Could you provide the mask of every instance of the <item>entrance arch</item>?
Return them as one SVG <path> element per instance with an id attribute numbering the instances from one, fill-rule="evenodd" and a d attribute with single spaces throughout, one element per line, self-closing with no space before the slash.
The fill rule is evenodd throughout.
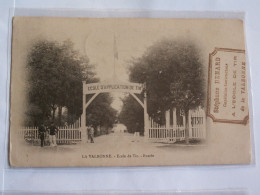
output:
<path id="1" fill-rule="evenodd" d="M 83 96 L 82 101 L 83 111 L 81 117 L 81 126 L 83 133 L 86 126 L 86 109 L 97 96 L 101 93 L 116 92 L 120 92 L 124 93 L 126 92 L 133 96 L 139 104 L 143 107 L 144 111 L 144 137 L 147 138 L 148 129 L 149 119 L 147 111 L 147 97 L 145 88 L 146 88 L 145 84 L 129 82 L 128 83 L 124 82 L 118 82 L 112 81 L 114 82 L 109 82 L 93 83 L 87 84 L 83 81 Z M 137 94 L 141 94 L 144 90 L 144 97 L 143 102 L 135 95 Z M 89 99 L 87 103 L 86 101 L 86 95 L 88 95 L 89 94 L 95 94 Z"/>

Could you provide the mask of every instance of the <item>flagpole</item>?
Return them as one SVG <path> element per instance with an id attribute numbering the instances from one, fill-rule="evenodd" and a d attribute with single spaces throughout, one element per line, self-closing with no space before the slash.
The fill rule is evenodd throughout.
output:
<path id="1" fill-rule="evenodd" d="M 114 73 L 113 78 L 114 82 L 116 78 L 116 73 L 115 69 L 116 63 L 116 59 L 118 59 L 118 54 L 116 42 L 116 37 L 114 32 L 114 70 L 113 75 Z"/>
<path id="2" fill-rule="evenodd" d="M 114 82 L 115 80 L 115 75 L 116 77 L 115 70 L 115 54 L 114 57 L 114 65 L 113 78 Z"/>

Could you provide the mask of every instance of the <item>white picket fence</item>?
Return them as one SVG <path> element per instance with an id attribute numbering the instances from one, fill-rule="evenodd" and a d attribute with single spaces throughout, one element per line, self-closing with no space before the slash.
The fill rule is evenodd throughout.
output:
<path id="1" fill-rule="evenodd" d="M 146 134 L 148 140 L 155 142 L 169 142 L 173 143 L 179 141 L 185 140 L 185 134 L 186 136 L 185 127 L 185 118 L 183 115 L 183 125 L 177 125 L 176 109 L 172 109 L 172 124 L 170 124 L 170 111 L 166 111 L 165 115 L 166 123 L 164 126 L 157 124 L 151 117 L 149 120 L 149 124 L 148 131 Z M 188 119 L 189 125 L 189 139 L 194 139 L 201 140 L 206 139 L 206 121 L 205 110 L 199 108 L 195 110 L 190 110 Z M 84 134 L 80 128 L 80 119 L 72 125 L 58 127 L 59 130 L 56 136 L 57 142 L 59 144 L 74 144 L 83 140 L 84 138 Z M 19 134 L 28 142 L 33 144 L 39 142 L 40 142 L 38 131 L 38 127 L 24 127 L 20 129 Z M 48 138 L 49 136 L 47 132 L 45 136 L 46 143 L 48 143 Z"/>
<path id="2" fill-rule="evenodd" d="M 189 137 L 195 139 L 206 139 L 206 118 L 205 111 L 202 109 L 198 109 L 200 110 L 190 110 L 189 117 Z"/>
<path id="3" fill-rule="evenodd" d="M 185 127 L 185 116 L 183 116 L 183 125 L 177 125 L 176 113 L 176 109 L 173 109 L 173 114 L 172 112 L 173 120 L 172 118 L 173 124 L 170 124 L 170 111 L 167 111 L 165 115 L 166 119 L 166 125 L 160 125 L 155 122 L 154 122 L 152 118 L 149 119 L 149 125 L 148 140 L 158 142 L 173 142 L 185 140 L 185 134 L 186 136 Z M 199 140 L 206 139 L 206 119 L 205 112 L 203 109 L 199 108 L 198 109 L 189 111 L 189 115 L 188 119 L 189 125 L 189 139 L 195 139 Z"/>
<path id="4" fill-rule="evenodd" d="M 161 126 L 157 124 L 156 125 L 149 128 L 149 140 L 156 141 L 161 141 L 168 142 L 175 141 L 175 139 L 179 138 L 179 140 L 184 140 L 185 138 L 185 130 L 184 126 L 179 126 L 181 125 L 175 126 L 174 126 L 167 128 L 165 126 Z"/>
<path id="5" fill-rule="evenodd" d="M 59 130 L 56 135 L 56 140 L 58 144 L 73 144 L 78 142 L 82 140 L 82 137 L 80 129 L 78 125 L 74 124 L 73 125 L 58 127 Z M 40 139 L 38 131 L 38 127 L 23 127 L 19 132 L 19 134 L 28 142 L 33 144 L 40 141 Z M 49 138 L 49 134 L 47 133 L 46 132 L 45 137 L 46 142 L 48 142 Z"/>

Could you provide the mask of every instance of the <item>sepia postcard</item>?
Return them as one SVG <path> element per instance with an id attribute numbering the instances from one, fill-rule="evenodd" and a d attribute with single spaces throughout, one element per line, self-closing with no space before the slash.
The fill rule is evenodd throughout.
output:
<path id="1" fill-rule="evenodd" d="M 247 69 L 243 20 L 234 19 L 159 19 L 137 18 L 67 18 L 45 17 L 13 17 L 12 56 L 10 98 L 10 120 L 9 161 L 11 166 L 20 167 L 69 167 L 110 166 L 154 166 L 187 165 L 246 164 L 251 163 L 251 141 L 249 120 Z"/>

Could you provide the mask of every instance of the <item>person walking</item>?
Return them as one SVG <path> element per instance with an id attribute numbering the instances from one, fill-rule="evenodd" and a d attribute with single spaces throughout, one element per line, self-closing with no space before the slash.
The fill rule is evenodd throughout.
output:
<path id="1" fill-rule="evenodd" d="M 44 142 L 46 130 L 46 128 L 42 122 L 38 128 L 38 132 L 41 142 L 41 147 L 44 147 Z"/>
<path id="2" fill-rule="evenodd" d="M 94 143 L 94 129 L 92 125 L 91 125 L 89 129 L 89 132 L 91 143 Z"/>
<path id="3" fill-rule="evenodd" d="M 52 122 L 49 128 L 49 136 L 50 146 L 57 146 L 56 139 L 56 133 L 58 132 L 58 128 L 54 125 L 54 122 Z"/>

